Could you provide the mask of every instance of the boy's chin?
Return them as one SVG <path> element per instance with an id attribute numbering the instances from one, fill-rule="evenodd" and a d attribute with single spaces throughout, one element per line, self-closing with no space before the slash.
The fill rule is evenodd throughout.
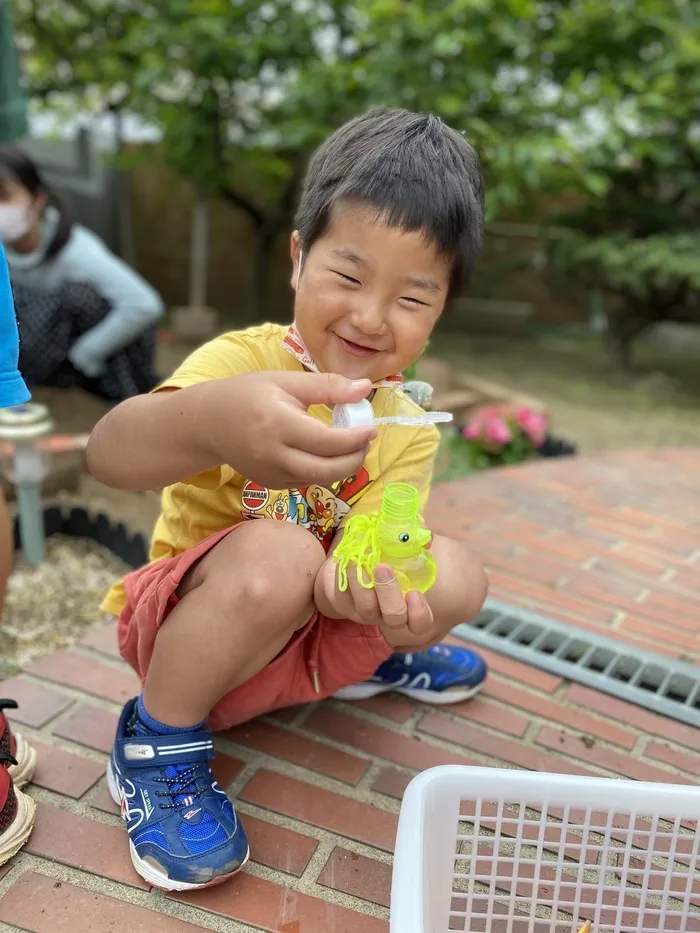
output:
<path id="1" fill-rule="evenodd" d="M 375 360 L 350 360 L 343 358 L 338 354 L 331 354 L 329 358 L 316 361 L 321 371 L 337 373 L 352 380 L 368 379 L 373 382 L 377 382 L 394 374 L 384 372 L 384 367 L 377 366 Z"/>
<path id="2" fill-rule="evenodd" d="M 373 383 L 381 381 L 393 375 L 368 366 L 354 366 L 340 365 L 336 364 L 335 366 L 329 367 L 326 371 L 337 373 L 353 381 L 367 379 Z"/>

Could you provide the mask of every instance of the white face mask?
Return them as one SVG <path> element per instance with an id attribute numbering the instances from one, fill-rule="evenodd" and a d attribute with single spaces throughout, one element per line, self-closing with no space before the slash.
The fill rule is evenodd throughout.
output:
<path id="1" fill-rule="evenodd" d="M 15 242 L 24 236 L 31 228 L 26 209 L 19 205 L 6 205 L 0 204 L 0 242 L 9 243 Z"/>

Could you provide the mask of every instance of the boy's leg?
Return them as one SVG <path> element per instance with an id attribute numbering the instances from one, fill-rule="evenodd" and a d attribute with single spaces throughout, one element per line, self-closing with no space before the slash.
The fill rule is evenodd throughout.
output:
<path id="1" fill-rule="evenodd" d="M 488 581 L 479 558 L 459 541 L 435 534 L 431 548 L 438 567 L 436 583 L 425 595 L 432 611 L 437 633 L 432 645 L 422 650 L 399 649 L 380 667 L 368 682 L 348 686 L 335 694 L 339 698 L 349 700 L 366 698 L 384 692 L 400 692 L 420 701 L 439 704 L 455 703 L 470 698 L 482 688 L 488 669 L 481 656 L 465 647 L 443 644 L 442 639 L 456 626 L 473 618 L 481 610 L 488 591 Z"/>
<path id="2" fill-rule="evenodd" d="M 187 573 L 178 590 L 179 600 L 158 634 L 144 688 L 143 703 L 151 716 L 172 726 L 186 726 L 203 721 L 220 698 L 258 673 L 282 650 L 296 629 L 303 627 L 314 613 L 313 584 L 326 555 L 318 541 L 307 531 L 291 524 L 254 520 L 226 537 Z"/>
<path id="3" fill-rule="evenodd" d="M 254 676 L 285 648 L 293 634 L 313 617 L 312 586 L 325 557 L 320 544 L 306 531 L 290 524 L 256 520 L 240 526 L 217 543 L 183 576 L 178 589 L 179 599 L 157 632 L 142 697 L 124 706 L 109 772 L 110 791 L 119 799 L 130 836 L 132 859 L 137 871 L 153 885 L 168 890 L 189 890 L 224 881 L 242 867 L 248 856 L 248 843 L 232 806 L 215 781 L 208 766 L 213 753 L 211 734 L 203 725 L 211 709 L 223 697 Z"/>

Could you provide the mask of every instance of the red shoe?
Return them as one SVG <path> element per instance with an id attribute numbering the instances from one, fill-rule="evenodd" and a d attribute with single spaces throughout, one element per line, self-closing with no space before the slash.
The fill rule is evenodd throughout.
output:
<path id="1" fill-rule="evenodd" d="M 7 709 L 17 709 L 18 705 L 14 700 L 6 699 L 0 699 L 0 753 L 14 760 L 14 764 L 10 765 L 9 772 L 15 786 L 21 788 L 31 781 L 35 773 L 37 756 L 35 751 L 23 738 L 19 733 L 13 733 L 3 711 Z"/>
<path id="2" fill-rule="evenodd" d="M 0 865 L 4 864 L 15 855 L 27 841 L 33 829 L 35 817 L 35 804 L 31 798 L 15 788 L 8 766 L 17 767 L 17 760 L 0 750 Z"/>

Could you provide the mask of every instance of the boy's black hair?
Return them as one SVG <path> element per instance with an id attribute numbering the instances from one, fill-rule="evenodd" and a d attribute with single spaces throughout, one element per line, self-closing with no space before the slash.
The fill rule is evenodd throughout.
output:
<path id="1" fill-rule="evenodd" d="M 17 182 L 24 187 L 33 198 L 42 193 L 46 194 L 48 203 L 57 209 L 59 219 L 57 227 L 44 255 L 44 259 L 51 259 L 61 251 L 70 238 L 74 223 L 73 211 L 61 196 L 44 182 L 37 166 L 28 155 L 15 147 L 5 146 L 0 148 L 0 185 L 7 179 Z"/>
<path id="2" fill-rule="evenodd" d="M 484 185 L 478 156 L 466 139 L 435 116 L 402 110 L 382 108 L 371 111 L 344 124 L 323 143 L 310 160 L 296 218 L 302 248 L 307 251 L 327 229 L 334 204 L 344 199 L 365 201 L 374 206 L 384 221 L 407 232 L 422 231 L 436 244 L 439 253 L 452 259 L 451 294 L 471 283 L 483 245 L 484 229 Z"/>

